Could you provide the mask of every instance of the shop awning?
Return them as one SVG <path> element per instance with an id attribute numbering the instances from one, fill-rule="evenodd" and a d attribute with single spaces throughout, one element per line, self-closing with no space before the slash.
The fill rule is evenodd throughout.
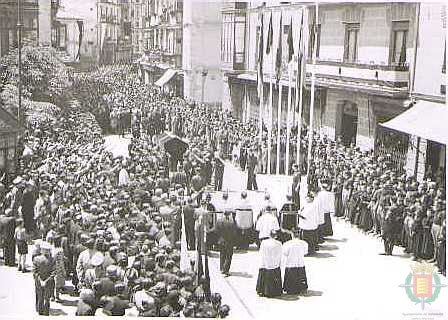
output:
<path id="1" fill-rule="evenodd" d="M 384 127 L 402 132 L 444 144 L 448 144 L 448 106 L 440 103 L 425 101 L 418 101 L 413 107 L 399 115 L 393 119 L 380 125 Z"/>
<path id="2" fill-rule="evenodd" d="M 169 81 L 174 77 L 177 72 L 176 70 L 171 69 L 167 69 L 163 75 L 155 82 L 155 85 L 162 87 Z"/>

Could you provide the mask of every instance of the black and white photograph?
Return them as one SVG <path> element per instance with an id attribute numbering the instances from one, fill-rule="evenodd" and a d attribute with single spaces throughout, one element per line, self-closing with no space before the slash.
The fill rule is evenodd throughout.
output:
<path id="1" fill-rule="evenodd" d="M 89 316 L 93 318 L 122 317 L 251 319 L 448 320 L 448 282 L 446 276 L 446 206 L 448 122 L 446 59 L 446 1 L 359 1 L 93 0 L 0 0 L 0 320 Z"/>

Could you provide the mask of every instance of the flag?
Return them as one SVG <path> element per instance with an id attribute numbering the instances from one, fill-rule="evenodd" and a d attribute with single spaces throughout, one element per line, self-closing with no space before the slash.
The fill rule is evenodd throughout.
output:
<path id="1" fill-rule="evenodd" d="M 271 14 L 268 28 L 267 43 L 266 50 L 266 54 L 270 54 L 272 45 L 273 45 L 273 35 L 272 18 L 272 12 Z"/>
<path id="2" fill-rule="evenodd" d="M 300 26 L 298 46 L 297 61 L 297 66 L 296 87 L 297 92 L 301 91 L 300 90 L 300 86 L 302 85 L 301 81 L 302 79 L 301 70 L 302 66 L 303 50 L 304 46 L 302 45 L 303 39 L 303 27 L 304 11 L 302 8 L 301 13 L 301 21 Z M 298 104 L 300 99 L 296 99 L 296 103 Z"/>
<path id="3" fill-rule="evenodd" d="M 276 55 L 275 71 L 276 75 L 276 83 L 278 86 L 281 76 L 282 56 L 282 40 L 283 36 L 282 31 L 282 14 L 280 18 L 279 28 L 278 39 L 278 43 Z"/>
<path id="4" fill-rule="evenodd" d="M 83 21 L 81 20 L 77 20 L 77 23 L 79 31 L 79 40 L 78 38 L 79 43 L 78 50 L 75 60 L 78 61 L 80 60 L 81 56 L 81 49 L 83 37 Z"/>
<path id="5" fill-rule="evenodd" d="M 264 49 L 264 26 L 263 15 L 261 12 L 260 17 L 260 26 L 259 43 L 257 62 L 257 86 L 258 96 L 260 100 L 260 105 L 262 101 L 263 89 L 263 71 Z"/>
<path id="6" fill-rule="evenodd" d="M 290 63 L 292 61 L 294 53 L 293 35 L 292 26 L 293 28 L 292 16 L 291 18 L 290 27 L 289 27 L 287 40 L 288 46 L 288 63 Z"/>
<path id="7" fill-rule="evenodd" d="M 180 263 L 180 270 L 184 272 L 186 271 L 190 271 L 191 269 L 190 259 L 188 255 L 188 251 L 186 237 L 185 221 L 183 211 L 182 214 L 182 221 L 181 242 Z"/>

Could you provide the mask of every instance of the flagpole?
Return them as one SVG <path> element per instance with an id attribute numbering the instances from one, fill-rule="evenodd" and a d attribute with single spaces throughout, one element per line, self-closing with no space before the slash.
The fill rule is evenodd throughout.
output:
<path id="1" fill-rule="evenodd" d="M 267 173 L 271 175 L 271 155 L 272 149 L 271 151 L 272 145 L 271 141 L 272 139 L 272 122 L 273 114 L 272 116 L 273 102 L 273 82 L 274 76 L 273 78 L 274 64 L 274 56 L 272 48 L 271 47 L 270 56 L 271 64 L 270 69 L 271 67 L 270 82 L 270 97 L 268 115 L 269 124 L 268 125 L 268 152 L 267 157 L 268 155 Z M 271 11 L 271 18 L 272 20 L 272 15 L 273 13 Z"/>
<path id="2" fill-rule="evenodd" d="M 314 30 L 313 32 L 314 36 L 313 51 L 313 59 L 312 64 L 313 64 L 311 80 L 311 90 L 310 113 L 310 124 L 308 134 L 308 146 L 307 167 L 307 177 L 309 174 L 310 169 L 312 154 L 312 148 L 314 132 L 314 111 L 315 87 L 316 75 L 315 71 L 317 56 L 317 34 L 318 12 L 318 1 L 316 1 L 315 8 L 315 20 L 313 26 Z"/>
<path id="3" fill-rule="evenodd" d="M 304 72 L 305 74 L 305 66 L 304 68 L 305 61 L 304 54 L 301 59 L 301 66 L 297 76 L 301 77 L 300 83 L 301 85 L 299 89 L 299 96 L 295 98 L 297 99 L 298 97 L 299 101 L 299 107 L 298 118 L 297 145 L 297 153 L 296 155 L 297 159 L 297 163 L 300 171 L 301 165 L 300 157 L 301 145 L 301 137 L 302 127 L 303 105 L 303 82 L 305 79 Z"/>
<path id="4" fill-rule="evenodd" d="M 278 43 L 276 53 L 276 79 L 278 90 L 278 96 L 277 119 L 277 137 L 276 141 L 277 145 L 276 152 L 276 174 L 279 175 L 280 173 L 280 154 L 281 150 L 280 146 L 281 140 L 281 123 L 282 101 L 282 91 L 283 87 L 281 81 L 282 69 L 281 71 L 282 66 L 283 50 L 283 43 L 282 39 L 283 35 L 282 25 L 283 17 L 281 12 L 281 15 L 279 25 Z"/>
<path id="5" fill-rule="evenodd" d="M 300 58 L 300 71 L 297 67 L 297 76 L 295 77 L 300 77 L 300 82 L 299 80 L 300 87 L 296 87 L 296 101 L 298 101 L 299 108 L 298 113 L 297 126 L 298 124 L 296 147 L 296 162 L 298 166 L 299 170 L 301 170 L 300 151 L 301 153 L 301 137 L 302 125 L 303 103 L 303 92 L 305 76 L 305 54 L 304 49 L 305 49 L 303 33 L 303 16 L 305 13 L 306 8 L 302 6 L 302 23 L 300 32 L 301 32 L 300 40 L 299 45 L 299 50 L 298 61 Z M 297 78 L 296 81 L 297 84 Z"/>
<path id="6" fill-rule="evenodd" d="M 276 170 L 276 174 L 279 175 L 280 173 L 280 141 L 281 143 L 280 135 L 281 131 L 280 127 L 281 123 L 282 100 L 282 85 L 280 81 L 279 82 L 278 90 L 279 92 L 278 104 L 277 123 L 277 151 Z"/>
<path id="7" fill-rule="evenodd" d="M 285 174 L 289 176 L 290 149 L 290 119 L 291 99 L 292 99 L 291 95 L 292 91 L 291 87 L 292 83 L 291 69 L 291 65 L 288 65 L 288 99 L 287 114 L 287 118 L 286 145 L 286 149 L 285 170 Z"/>

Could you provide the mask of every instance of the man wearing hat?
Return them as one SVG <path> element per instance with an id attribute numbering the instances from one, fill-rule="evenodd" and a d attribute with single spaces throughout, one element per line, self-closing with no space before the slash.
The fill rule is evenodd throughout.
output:
<path id="1" fill-rule="evenodd" d="M 41 249 L 41 254 L 37 256 L 33 259 L 33 272 L 35 281 L 36 303 L 36 310 L 40 315 L 44 315 L 48 316 L 50 307 L 50 299 L 52 295 L 53 291 L 54 283 L 53 275 L 55 268 L 55 264 L 53 259 L 51 256 L 51 245 L 47 242 L 43 242 L 40 247 Z"/>

